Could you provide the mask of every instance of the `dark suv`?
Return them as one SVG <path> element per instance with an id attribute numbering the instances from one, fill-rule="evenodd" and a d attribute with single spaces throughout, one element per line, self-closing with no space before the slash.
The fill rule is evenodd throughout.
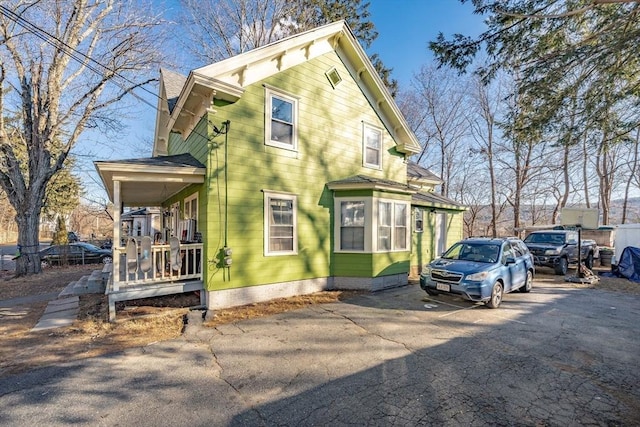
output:
<path id="1" fill-rule="evenodd" d="M 472 301 L 482 301 L 490 308 L 497 308 L 501 303 L 503 294 L 518 290 L 522 292 L 527 292 L 531 290 L 535 269 L 533 257 L 526 246 L 521 240 L 514 238 L 468 238 L 454 244 L 439 258 L 424 266 L 420 279 L 421 288 L 431 295 L 442 293 L 455 294 Z"/>

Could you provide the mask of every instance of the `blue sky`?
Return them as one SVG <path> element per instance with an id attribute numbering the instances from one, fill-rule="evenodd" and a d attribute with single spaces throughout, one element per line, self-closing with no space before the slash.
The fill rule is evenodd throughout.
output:
<path id="1" fill-rule="evenodd" d="M 378 53 L 385 65 L 393 69 L 392 77 L 398 80 L 402 89 L 407 86 L 412 76 L 424 65 L 431 63 L 433 59 L 431 52 L 428 48 L 428 42 L 434 40 L 441 31 L 446 37 L 458 33 L 473 36 L 482 32 L 484 28 L 481 16 L 472 14 L 474 8 L 468 3 L 462 4 L 457 0 L 371 0 L 370 12 L 371 18 L 378 32 L 378 36 L 369 49 L 370 53 Z"/>
<path id="2" fill-rule="evenodd" d="M 428 42 L 435 39 L 440 31 L 447 36 L 457 33 L 474 36 L 483 30 L 482 18 L 472 13 L 472 7 L 468 3 L 463 5 L 457 0 L 370 0 L 370 14 L 379 36 L 368 50 L 370 54 L 377 53 L 386 66 L 393 69 L 392 77 L 398 80 L 401 89 L 408 86 L 413 75 L 423 66 L 431 63 L 433 58 L 428 48 Z M 133 118 L 126 123 L 126 128 L 119 134 L 118 141 L 106 136 L 86 133 L 74 151 L 79 157 L 80 176 L 87 188 L 87 200 L 106 200 L 106 194 L 97 181 L 97 177 L 92 161 L 97 160 L 114 160 L 150 156 L 155 124 L 155 110 L 144 102 L 134 102 Z M 166 12 L 168 3 L 175 7 L 174 0 L 157 0 L 158 13 Z M 141 91 L 140 96 L 155 106 L 156 100 Z M 154 92 L 156 88 L 148 88 Z"/>

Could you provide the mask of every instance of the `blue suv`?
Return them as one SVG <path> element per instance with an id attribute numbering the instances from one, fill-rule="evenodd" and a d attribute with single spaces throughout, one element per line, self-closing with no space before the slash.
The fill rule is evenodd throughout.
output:
<path id="1" fill-rule="evenodd" d="M 420 276 L 420 287 L 430 295 L 434 296 L 440 293 L 459 295 L 468 300 L 483 302 L 490 308 L 497 308 L 500 304 L 504 294 L 517 290 L 521 292 L 527 292 L 531 290 L 535 269 L 533 257 L 526 246 L 521 240 L 514 238 L 468 238 L 454 244 L 439 258 L 424 266 Z"/>

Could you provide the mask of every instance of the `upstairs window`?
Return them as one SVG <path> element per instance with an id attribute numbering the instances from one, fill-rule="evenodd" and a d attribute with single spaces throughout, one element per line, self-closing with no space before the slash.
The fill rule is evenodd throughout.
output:
<path id="1" fill-rule="evenodd" d="M 381 169 L 382 165 L 382 132 L 380 129 L 364 124 L 363 131 L 363 165 L 370 168 Z"/>
<path id="2" fill-rule="evenodd" d="M 266 89 L 266 139 L 265 143 L 268 145 L 291 150 L 297 150 L 297 119 L 298 101 L 293 97 L 276 92 L 270 89 Z"/>

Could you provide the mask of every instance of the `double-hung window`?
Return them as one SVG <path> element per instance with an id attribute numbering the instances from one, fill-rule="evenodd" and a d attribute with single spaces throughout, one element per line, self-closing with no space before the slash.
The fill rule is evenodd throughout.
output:
<path id="1" fill-rule="evenodd" d="M 297 253 L 297 214 L 296 195 L 265 192 L 264 200 L 265 204 L 264 210 L 265 212 L 264 227 L 265 233 L 265 255 L 284 255 Z"/>
<path id="2" fill-rule="evenodd" d="M 377 231 L 377 240 L 378 242 L 377 251 L 406 250 L 408 246 L 407 239 L 408 230 L 407 229 L 407 220 L 408 204 L 388 201 L 378 201 L 378 208 Z"/>
<path id="3" fill-rule="evenodd" d="M 370 168 L 381 169 L 382 167 L 382 131 L 378 128 L 365 124 L 363 126 L 363 165 Z"/>
<path id="4" fill-rule="evenodd" d="M 340 204 L 341 213 L 340 220 L 340 250 L 348 250 L 363 251 L 365 247 L 365 201 L 342 201 Z"/>
<path id="5" fill-rule="evenodd" d="M 403 203 L 395 203 L 394 222 L 394 242 L 393 249 L 400 250 L 407 249 L 407 212 L 408 208 L 407 204 Z"/>
<path id="6" fill-rule="evenodd" d="M 392 203 L 388 202 L 378 202 L 378 251 L 387 251 L 391 249 L 392 213 Z"/>
<path id="7" fill-rule="evenodd" d="M 291 96 L 267 88 L 265 93 L 266 105 L 266 128 L 265 143 L 268 145 L 291 150 L 297 150 L 297 130 L 298 100 Z"/>

